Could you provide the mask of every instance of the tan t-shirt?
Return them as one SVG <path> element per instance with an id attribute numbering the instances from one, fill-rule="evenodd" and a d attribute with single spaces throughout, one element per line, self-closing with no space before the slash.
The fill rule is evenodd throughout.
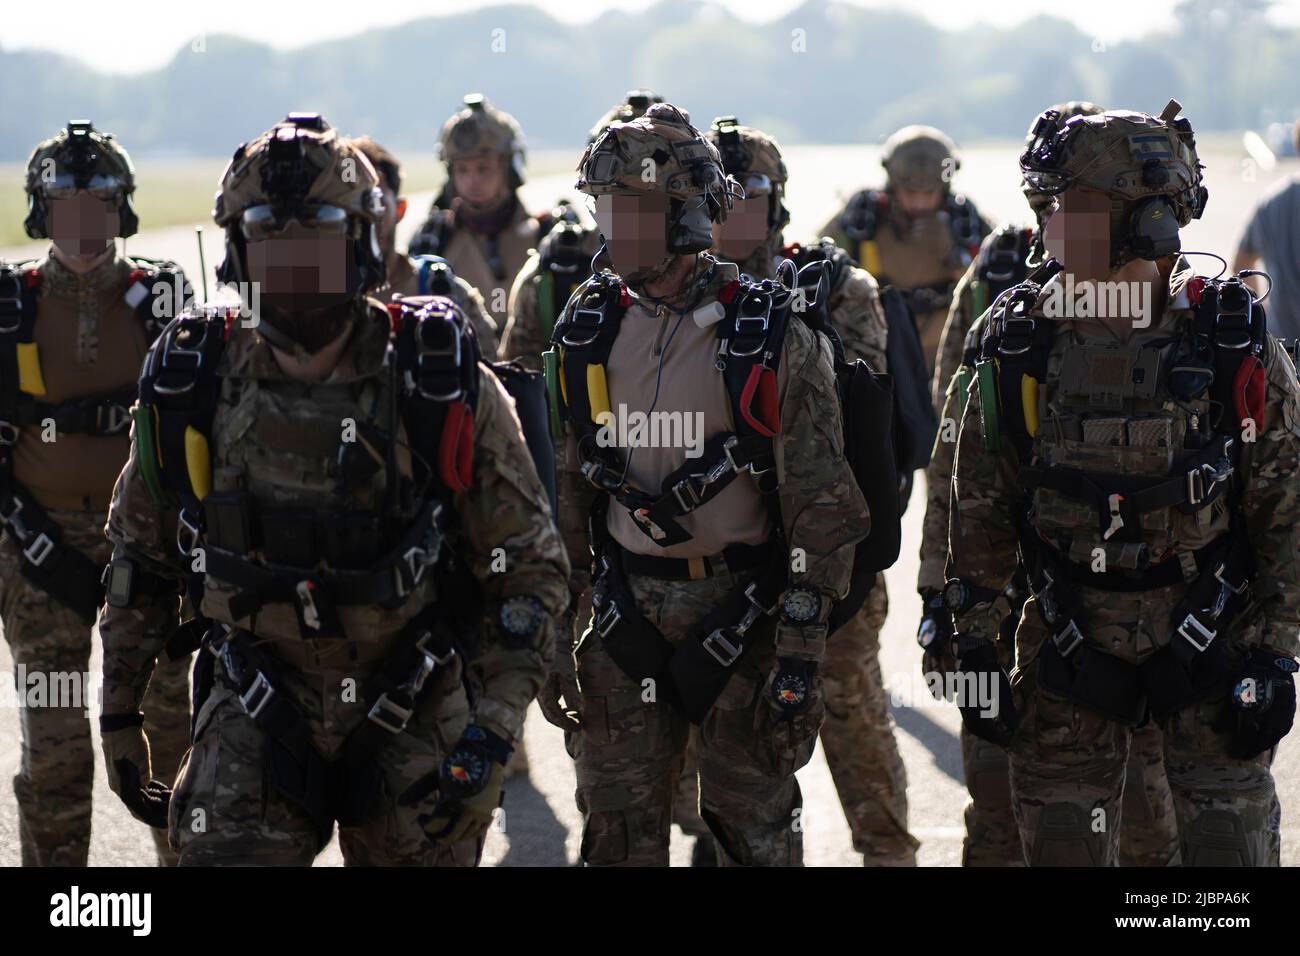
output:
<path id="1" fill-rule="evenodd" d="M 37 399 L 52 404 L 109 393 L 136 385 L 148 345 L 143 327 L 132 307 L 123 300 L 130 284 L 132 264 L 116 255 L 87 275 L 76 276 L 50 257 L 38 265 L 42 280 L 34 332 L 46 392 Z M 38 423 L 24 428 L 14 452 L 14 476 L 43 507 L 61 510 L 107 511 L 114 484 L 130 452 L 128 432 L 113 436 L 49 432 Z"/>
<path id="2" fill-rule="evenodd" d="M 722 374 L 714 366 L 718 332 L 713 324 L 700 328 L 689 311 L 683 319 L 664 309 L 645 308 L 638 300 L 624 316 L 606 368 L 611 411 L 621 420 L 623 410 L 677 412 L 683 422 L 676 435 L 693 438 L 696 449 L 714 435 L 736 430 Z M 627 550 L 640 554 L 682 558 L 714 556 L 731 544 L 762 544 L 772 533 L 771 517 L 752 477 L 743 473 L 707 504 L 677 520 L 692 537 L 685 542 L 662 549 L 641 529 L 623 506 L 611 500 L 607 524 L 610 534 Z M 674 447 L 636 447 L 630 450 L 629 480 L 637 487 L 657 495 L 664 478 L 687 461 L 687 449 L 679 443 Z M 784 402 L 789 373 L 783 361 L 778 370 L 779 401 Z M 715 463 L 702 456 L 693 459 L 703 471 Z M 675 434 L 670 429 L 660 428 L 660 436 Z M 717 297 L 707 295 L 705 307 Z"/>

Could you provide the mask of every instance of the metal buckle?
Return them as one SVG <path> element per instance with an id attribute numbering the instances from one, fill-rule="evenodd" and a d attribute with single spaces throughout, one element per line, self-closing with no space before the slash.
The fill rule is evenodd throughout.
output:
<path id="1" fill-rule="evenodd" d="M 687 476 L 672 487 L 672 492 L 677 501 L 682 513 L 689 512 L 700 506 L 701 501 L 700 492 L 696 490 L 695 479 L 701 476 Z M 689 502 L 683 498 L 683 488 L 688 493 L 690 500 Z"/>
<path id="2" fill-rule="evenodd" d="M 1204 652 L 1217 636 L 1217 630 L 1209 629 L 1196 618 L 1190 611 L 1175 631 L 1199 652 Z M 1203 640 L 1198 642 L 1189 632 L 1189 625 Z"/>
<path id="3" fill-rule="evenodd" d="M 8 421 L 0 421 L 0 446 L 14 446 L 20 438 L 21 432 L 20 427 Z"/>
<path id="4" fill-rule="evenodd" d="M 1051 637 L 1062 657 L 1068 657 L 1083 642 L 1084 638 L 1072 617 L 1064 629 Z M 1066 638 L 1068 638 L 1068 646 L 1062 646 L 1067 643 Z"/>
<path id="5" fill-rule="evenodd" d="M 13 506 L 11 510 L 7 512 L 0 508 L 0 522 L 11 528 L 14 535 L 18 538 L 19 542 L 26 542 L 31 533 L 19 516 L 23 508 L 23 503 L 17 495 L 11 495 L 9 499 Z"/>
<path id="6" fill-rule="evenodd" d="M 32 565 L 40 567 L 53 551 L 55 547 L 53 540 L 45 533 L 41 531 L 23 551 L 23 555 Z"/>
<path id="7" fill-rule="evenodd" d="M 124 430 L 131 420 L 129 409 L 119 404 L 97 406 L 95 411 L 96 427 L 99 432 L 106 435 L 115 435 Z"/>
<path id="8" fill-rule="evenodd" d="M 388 693 L 384 691 L 372 706 L 366 717 L 390 733 L 396 735 L 401 733 L 413 715 L 415 709 L 403 707 L 390 699 Z"/>
<path id="9" fill-rule="evenodd" d="M 604 607 L 596 617 L 594 621 L 594 626 L 597 633 L 604 640 L 623 618 L 614 600 L 608 600 Z"/>
<path id="10" fill-rule="evenodd" d="M 772 308 L 772 297 L 768 294 L 765 298 L 765 307 L 762 315 L 754 316 L 737 315 L 728 348 L 728 353 L 733 356 L 740 357 L 752 356 L 759 353 L 766 342 L 767 335 L 770 325 L 770 316 Z M 738 350 L 734 342 L 738 339 L 752 335 L 759 336 L 759 342 L 755 348 L 744 350 Z M 747 324 L 758 324 L 758 329 L 752 332 L 745 329 Z"/>
<path id="11" fill-rule="evenodd" d="M 561 344 L 573 347 L 580 347 L 588 345 L 596 340 L 599 334 L 600 328 L 605 319 L 603 309 L 579 308 L 575 309 L 564 333 L 561 337 Z M 571 338 L 571 329 L 587 324 L 579 319 L 583 316 L 595 316 L 595 322 L 590 326 L 593 330 L 588 337 L 581 339 Z"/>
<path id="12" fill-rule="evenodd" d="M 189 518 L 187 510 L 182 508 L 178 514 L 176 541 L 180 554 L 185 557 L 189 557 L 201 534 L 201 530 L 198 524 Z M 188 545 L 183 541 L 183 536 L 188 536 Z"/>
<path id="13" fill-rule="evenodd" d="M 250 718 L 255 720 L 265 708 L 276 693 L 275 689 L 260 669 L 248 690 L 239 695 L 239 701 L 245 712 Z"/>
<path id="14" fill-rule="evenodd" d="M 1214 573 L 1214 577 L 1222 586 L 1235 595 L 1240 595 L 1246 590 L 1249 585 L 1249 579 L 1244 579 L 1240 586 L 1235 586 L 1223 577 L 1223 573 L 1226 569 L 1226 563 L 1221 563 L 1216 569 Z"/>
<path id="15" fill-rule="evenodd" d="M 408 682 L 416 694 L 420 691 L 429 677 L 437 668 L 446 666 L 456 654 L 456 647 L 450 647 L 446 653 L 439 657 L 427 644 L 433 640 L 433 631 L 425 631 L 421 638 L 416 642 L 416 648 L 426 662 L 420 665 L 417 675 Z"/>
<path id="16" fill-rule="evenodd" d="M 1203 464 L 1187 473 L 1187 487 L 1188 503 L 1198 507 L 1213 490 L 1214 486 L 1230 477 L 1233 469 L 1230 464 L 1220 468 L 1207 464 Z"/>
<path id="17" fill-rule="evenodd" d="M 1031 349 L 1035 324 L 1034 320 L 1029 318 L 1022 318 L 1008 317 L 1003 320 L 1003 329 L 1002 338 L 997 351 L 1004 355 L 1018 355 L 1026 353 Z M 1027 339 L 1027 344 L 1019 348 L 1008 348 L 1005 344 L 1008 337 L 1015 338 L 1022 335 Z M 1016 330 L 1022 326 L 1028 327 L 1022 332 Z"/>
<path id="18" fill-rule="evenodd" d="M 5 315 L 12 314 L 14 317 L 12 322 L 5 322 L 0 325 L 0 334 L 6 335 L 18 332 L 21 327 L 22 320 L 21 309 L 21 299 L 0 298 L 0 305 L 7 303 L 15 303 L 18 308 L 14 313 L 0 312 L 0 315 Z"/>
<path id="19" fill-rule="evenodd" d="M 449 390 L 442 392 L 433 392 L 426 389 L 423 384 L 428 376 L 439 374 L 443 370 L 433 371 L 426 368 L 426 362 L 437 359 L 451 358 L 451 371 L 459 370 L 461 363 L 461 334 L 453 321 L 442 317 L 442 313 L 437 313 L 439 318 L 435 320 L 428 314 L 423 314 L 415 334 L 417 347 L 416 367 L 417 371 L 416 388 L 421 396 L 434 401 L 453 401 L 461 397 L 463 389 L 457 380 Z M 451 327 L 451 342 L 443 346 L 431 346 L 426 342 L 424 334 L 432 321 L 440 321 Z"/>
<path id="20" fill-rule="evenodd" d="M 183 394 L 192 390 L 198 379 L 198 372 L 202 366 L 203 349 L 206 345 L 208 336 L 208 324 L 201 320 L 197 322 L 182 323 L 175 333 L 166 337 L 162 353 L 159 359 L 159 376 L 155 377 L 153 388 L 156 393 L 164 395 L 174 395 Z M 180 370 L 196 373 L 182 386 L 163 385 L 160 381 L 161 372 Z M 182 347 L 175 342 L 182 332 L 197 327 L 202 333 L 196 345 Z"/>
<path id="21" fill-rule="evenodd" d="M 734 644 L 725 638 L 723 628 L 716 628 L 705 639 L 702 643 L 705 650 L 724 667 L 730 667 L 739 657 L 743 651 L 743 646 L 739 644 Z"/>

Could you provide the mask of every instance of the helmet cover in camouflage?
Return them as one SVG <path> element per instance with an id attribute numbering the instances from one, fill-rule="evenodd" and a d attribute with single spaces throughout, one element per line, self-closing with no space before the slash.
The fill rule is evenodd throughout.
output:
<path id="1" fill-rule="evenodd" d="M 25 179 L 25 190 L 29 197 L 29 213 L 25 226 L 31 238 L 49 238 L 46 220 L 46 202 L 55 191 L 90 190 L 106 199 L 116 198 L 119 208 L 119 237 L 128 237 L 137 231 L 138 220 L 129 199 L 135 188 L 135 171 L 128 153 L 108 134 L 95 130 L 91 122 L 73 120 L 57 135 L 38 144 L 28 160 Z"/>
<path id="2" fill-rule="evenodd" d="M 284 207 L 313 204 L 343 208 L 352 217 L 374 224 L 382 218 L 383 208 L 379 176 L 363 153 L 315 114 L 292 114 L 285 120 L 238 149 L 221 177 L 213 213 L 215 224 L 228 229 L 251 207 L 265 205 Z"/>
<path id="3" fill-rule="evenodd" d="M 1034 128 L 1042 117 L 1052 113 L 1056 113 L 1056 119 L 1050 121 L 1060 125 L 1070 118 L 1081 115 L 1096 115 L 1103 112 L 1102 108 L 1089 101 L 1070 101 L 1054 105 L 1043 112 L 1031 126 L 1029 134 L 1032 138 Z M 1055 206 L 1055 200 L 1053 194 L 1040 191 L 1025 180 L 1022 184 L 1022 191 L 1040 226 Z"/>
<path id="4" fill-rule="evenodd" d="M 735 184 L 728 181 L 719 152 L 689 121 L 684 113 L 672 104 L 660 103 L 651 106 L 643 116 L 628 122 L 615 122 L 604 130 L 596 141 L 587 147 L 578 165 L 580 177 L 574 188 L 589 195 L 663 193 L 674 199 L 686 200 L 702 196 L 709 200 L 710 214 L 714 219 L 723 218 L 730 207 Z"/>
<path id="5" fill-rule="evenodd" d="M 720 152 L 725 172 L 740 182 L 746 197 L 765 195 L 775 197 L 769 208 L 769 223 L 775 232 L 780 232 L 789 221 L 789 213 L 783 202 L 784 187 L 788 179 L 788 171 L 776 140 L 755 128 L 740 125 L 734 117 L 717 117 L 706 134 L 707 139 Z"/>
<path id="6" fill-rule="evenodd" d="M 1062 122 L 1058 112 L 1050 110 L 1041 115 L 1030 132 L 1019 161 L 1027 187 L 1054 196 L 1074 186 L 1084 186 L 1105 193 L 1125 207 L 1151 197 L 1167 197 L 1174 208 L 1180 227 L 1199 217 L 1207 197 L 1201 175 L 1191 125 L 1186 119 L 1174 120 L 1181 107 L 1172 100 L 1159 117 L 1133 111 L 1106 111 L 1091 115 L 1077 115 Z"/>
<path id="7" fill-rule="evenodd" d="M 614 122 L 627 122 L 642 117 L 651 105 L 664 102 L 663 97 L 650 89 L 638 89 L 628 91 L 623 100 L 618 103 L 605 113 L 591 129 L 588 138 L 589 144 L 595 141 L 603 130 Z M 690 115 L 683 111 L 688 120 Z"/>
<path id="8" fill-rule="evenodd" d="M 250 229 L 265 229 L 263 239 L 295 221 L 308 228 L 342 228 L 351 242 L 352 258 L 349 287 L 355 297 L 382 284 L 386 268 L 377 233 L 384 209 L 380 177 L 366 156 L 317 114 L 291 113 L 287 118 L 236 151 L 221 178 L 213 210 L 214 221 L 226 230 L 226 258 L 216 273 L 221 281 L 244 281 L 247 277 L 247 241 Z M 347 219 L 340 219 L 336 210 L 342 210 Z"/>
<path id="9" fill-rule="evenodd" d="M 464 108 L 448 119 L 443 125 L 439 143 L 439 158 L 450 168 L 455 161 L 480 156 L 501 155 L 509 158 L 515 189 L 523 183 L 523 170 L 525 155 L 525 140 L 520 126 L 513 116 L 495 107 L 480 92 L 464 96 Z"/>
<path id="10" fill-rule="evenodd" d="M 887 172 L 890 185 L 898 185 L 909 189 L 948 191 L 951 175 L 961 166 L 954 142 L 944 133 L 935 127 L 923 125 L 911 125 L 898 130 L 887 139 L 882 154 L 881 163 Z"/>

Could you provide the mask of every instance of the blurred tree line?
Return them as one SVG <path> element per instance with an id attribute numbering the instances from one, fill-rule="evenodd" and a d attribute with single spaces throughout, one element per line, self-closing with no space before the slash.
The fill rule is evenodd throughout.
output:
<path id="1" fill-rule="evenodd" d="M 1106 45 L 1063 20 L 1044 15 L 1007 30 L 983 25 L 957 32 L 940 29 L 913 14 L 812 0 L 777 21 L 755 25 L 701 0 L 666 0 L 641 13 L 607 12 L 588 24 L 567 25 L 530 6 L 508 6 L 428 19 L 284 52 L 232 36 L 208 34 L 200 51 L 186 45 L 158 71 L 132 76 L 102 75 L 54 53 L 0 51 L 0 86 L 12 107 L 0 113 L 0 160 L 23 160 L 37 140 L 53 134 L 70 118 L 90 118 L 139 153 L 222 156 L 293 109 L 318 111 L 348 133 L 366 132 L 405 152 L 433 150 L 440 125 L 467 91 L 481 90 L 521 121 L 532 148 L 574 148 L 583 144 L 589 126 L 628 88 L 647 84 L 690 111 L 698 124 L 731 113 L 792 143 L 877 142 L 901 124 L 923 122 L 940 126 L 962 141 L 1023 136 L 1027 119 L 1053 100 L 1090 99 L 1105 105 L 1158 112 L 1170 96 L 1180 99 L 1198 131 L 1249 129 L 1300 113 L 1300 31 L 1279 29 L 1264 18 L 1270 0 L 1182 0 L 1166 28 L 1130 42 Z"/>

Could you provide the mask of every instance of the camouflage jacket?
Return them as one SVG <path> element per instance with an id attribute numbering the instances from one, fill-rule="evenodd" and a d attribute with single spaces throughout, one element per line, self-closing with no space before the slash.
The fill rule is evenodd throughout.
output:
<path id="1" fill-rule="evenodd" d="M 262 508 L 296 506 L 333 519 L 348 511 L 370 513 L 384 498 L 388 442 L 398 442 L 397 471 L 410 478 L 411 466 L 400 425 L 391 421 L 389 378 L 383 362 L 389 336 L 388 316 L 372 301 L 334 371 L 321 383 L 303 383 L 283 374 L 262 337 L 236 325 L 217 369 L 220 391 L 211 436 L 214 491 L 245 489 Z M 484 694 L 477 702 L 477 721 L 509 740 L 518 738 L 525 709 L 542 683 L 553 648 L 549 623 L 534 644 L 504 640 L 493 603 L 512 595 L 536 596 L 552 619 L 566 609 L 568 563 L 510 399 L 492 373 L 481 364 L 474 421 L 472 485 L 452 499 L 456 519 L 449 523 L 449 544 L 481 583 L 489 612 L 468 667 Z M 205 578 L 202 610 L 206 616 L 250 630 L 269 651 L 309 672 L 300 660 L 314 653 L 322 667 L 347 665 L 348 657 L 326 663 L 341 648 L 376 665 L 405 623 L 434 598 L 433 580 L 427 576 L 396 609 L 359 605 L 337 607 L 345 641 L 303 639 L 291 603 L 268 603 L 251 618 L 237 619 L 228 599 L 233 588 L 209 575 Z M 128 609 L 104 607 L 99 624 L 104 646 L 104 711 L 129 712 L 139 707 L 158 653 L 177 624 L 175 598 Z M 106 528 L 116 556 L 132 559 L 138 569 L 175 581 L 187 570 L 191 558 L 177 554 L 177 512 L 154 503 L 140 474 L 138 433 L 133 432 L 131 455 L 116 485 Z M 343 491 L 335 463 L 339 456 L 339 421 L 353 420 L 374 466 Z"/>
<path id="2" fill-rule="evenodd" d="M 1234 624 L 1241 639 L 1293 655 L 1300 647 L 1300 503 L 1294 478 L 1300 462 L 1300 392 L 1294 366 L 1275 338 L 1268 337 L 1262 356 L 1266 377 L 1265 412 L 1250 441 L 1243 435 L 1237 472 L 1230 479 L 1239 497 L 1244 528 L 1254 553 L 1256 569 L 1252 584 L 1253 600 Z M 974 585 L 1001 590 L 1008 582 L 1017 564 L 1016 517 L 1027 501 L 1018 478 L 1020 462 L 1013 443 L 1004 438 L 996 455 L 985 451 L 978 385 L 973 381 L 960 422 L 949 516 L 949 573 Z M 1033 445 L 1035 457 L 1059 453 L 1063 417 L 1056 399 L 1066 349 L 1090 342 L 1105 343 L 1110 338 L 1094 324 L 1067 323 L 1056 333 L 1049 353 L 1045 408 Z M 1226 507 L 1211 505 L 1187 516 L 1173 508 L 1147 512 L 1141 523 L 1141 534 L 1159 541 L 1174 555 L 1205 543 L 1227 530 Z M 1148 328 L 1134 329 L 1128 343 L 1156 348 L 1184 329 L 1194 314 L 1186 292 L 1191 270 L 1182 261 L 1171 275 L 1165 307 Z M 1036 491 L 1028 521 L 1042 535 L 1073 518 L 1078 522 L 1078 508 Z M 959 632 L 994 639 L 1001 614 L 989 603 L 978 603 L 954 620 Z M 1144 652 L 1169 640 L 1174 626 L 1163 608 L 1138 625 L 1130 618 L 1110 622 L 1148 633 Z M 1132 440 L 1130 446 L 1066 442 L 1066 446 L 1114 448 L 1112 458 L 1131 451 L 1135 463 L 1179 445 Z M 1126 596 L 1082 587 L 1080 597 L 1088 611 L 1107 618 L 1106 603 L 1131 605 Z M 1180 408 L 1166 402 L 1164 414 L 1174 422 L 1175 440 L 1201 398 Z M 1169 606 L 1186 590 L 1186 583 L 1163 588 L 1158 597 Z M 1041 318 L 1046 292 L 1033 312 Z M 1084 331 L 1100 336 L 1085 339 Z"/>

